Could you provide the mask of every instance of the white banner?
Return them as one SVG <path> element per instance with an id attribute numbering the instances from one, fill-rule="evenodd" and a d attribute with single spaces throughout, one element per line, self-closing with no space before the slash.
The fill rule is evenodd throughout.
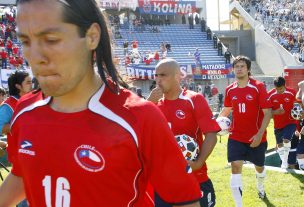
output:
<path id="1" fill-rule="evenodd" d="M 122 8 L 129 8 L 135 10 L 138 5 L 138 0 L 96 0 L 97 3 L 100 8 L 107 9 L 116 9 L 120 10 Z"/>

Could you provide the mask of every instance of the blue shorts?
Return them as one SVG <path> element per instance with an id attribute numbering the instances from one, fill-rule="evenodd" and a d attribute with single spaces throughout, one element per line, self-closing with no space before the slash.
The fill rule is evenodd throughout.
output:
<path id="1" fill-rule="evenodd" d="M 297 148 L 299 140 L 299 137 L 298 137 L 294 135 L 291 141 L 291 148 L 289 152 L 288 160 L 288 164 L 293 165 L 295 165 L 297 162 L 296 155 L 297 157 Z"/>
<path id="2" fill-rule="evenodd" d="M 205 182 L 201 183 L 200 184 L 200 188 L 203 193 L 203 197 L 200 200 L 200 205 L 203 207 L 203 206 L 210 207 L 214 207 L 215 205 L 215 193 L 213 185 L 211 180 L 210 179 Z M 156 192 L 155 194 L 154 200 L 155 206 L 156 207 L 172 207 L 172 205 L 162 200 Z"/>
<path id="3" fill-rule="evenodd" d="M 279 129 L 275 129 L 274 132 L 276 139 L 277 144 L 279 144 L 283 143 L 283 139 L 289 139 L 287 140 L 291 141 L 293 137 L 296 130 L 296 124 L 290 124 L 288 125 L 283 128 Z"/>
<path id="4" fill-rule="evenodd" d="M 261 143 L 258 147 L 251 148 L 249 143 L 243 143 L 232 139 L 228 139 L 228 162 L 238 161 L 242 160 L 247 161 L 249 161 L 256 165 L 261 167 L 264 166 L 265 160 L 265 155 L 267 148 L 267 142 L 265 142 Z"/>

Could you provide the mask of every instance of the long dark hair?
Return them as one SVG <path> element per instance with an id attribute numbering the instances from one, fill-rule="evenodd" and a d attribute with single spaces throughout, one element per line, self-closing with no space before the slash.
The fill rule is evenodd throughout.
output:
<path id="1" fill-rule="evenodd" d="M 100 40 L 98 46 L 92 54 L 92 62 L 94 66 L 94 53 L 96 53 L 96 63 L 98 70 L 100 76 L 103 81 L 110 90 L 117 93 L 120 85 L 126 87 L 128 86 L 122 79 L 118 73 L 116 68 L 113 62 L 112 55 L 111 41 L 107 26 L 107 22 L 105 16 L 101 12 L 96 3 L 95 0 L 56 0 L 63 5 L 63 22 L 73 24 L 78 27 L 80 37 L 85 37 L 87 31 L 93 23 L 97 23 L 100 26 L 101 32 Z M 20 4 L 30 2 L 36 0 L 17 0 L 17 5 Z M 109 79 L 110 77 L 114 84 L 109 84 Z"/>

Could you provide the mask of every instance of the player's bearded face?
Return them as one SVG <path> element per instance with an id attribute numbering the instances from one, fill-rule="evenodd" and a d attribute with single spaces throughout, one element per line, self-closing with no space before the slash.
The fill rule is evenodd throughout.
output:
<path id="1" fill-rule="evenodd" d="M 38 3 L 34 1 L 29 3 L 23 3 L 18 6 L 18 14 L 16 20 L 18 27 L 18 35 L 23 45 L 23 49 L 24 55 L 31 67 L 34 75 L 37 79 L 41 88 L 45 94 L 52 96 L 62 96 L 72 92 L 76 93 L 78 88 L 85 82 L 88 71 L 92 71 L 91 52 L 86 46 L 86 37 L 80 37 L 76 26 L 72 24 L 64 23 L 62 19 L 62 5 L 56 1 L 42 1 Z"/>

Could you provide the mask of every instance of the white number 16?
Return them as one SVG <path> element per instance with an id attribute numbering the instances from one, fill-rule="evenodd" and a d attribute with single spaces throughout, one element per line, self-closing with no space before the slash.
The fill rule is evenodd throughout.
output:
<path id="1" fill-rule="evenodd" d="M 69 207 L 70 205 L 70 194 L 69 189 L 70 191 L 70 185 L 67 179 L 63 177 L 59 177 L 56 181 L 56 193 L 55 195 L 56 199 L 55 203 L 55 207 Z M 42 184 L 44 187 L 45 194 L 45 198 L 46 206 L 48 207 L 52 207 L 51 202 L 51 176 L 45 176 L 45 177 L 42 182 Z"/>

